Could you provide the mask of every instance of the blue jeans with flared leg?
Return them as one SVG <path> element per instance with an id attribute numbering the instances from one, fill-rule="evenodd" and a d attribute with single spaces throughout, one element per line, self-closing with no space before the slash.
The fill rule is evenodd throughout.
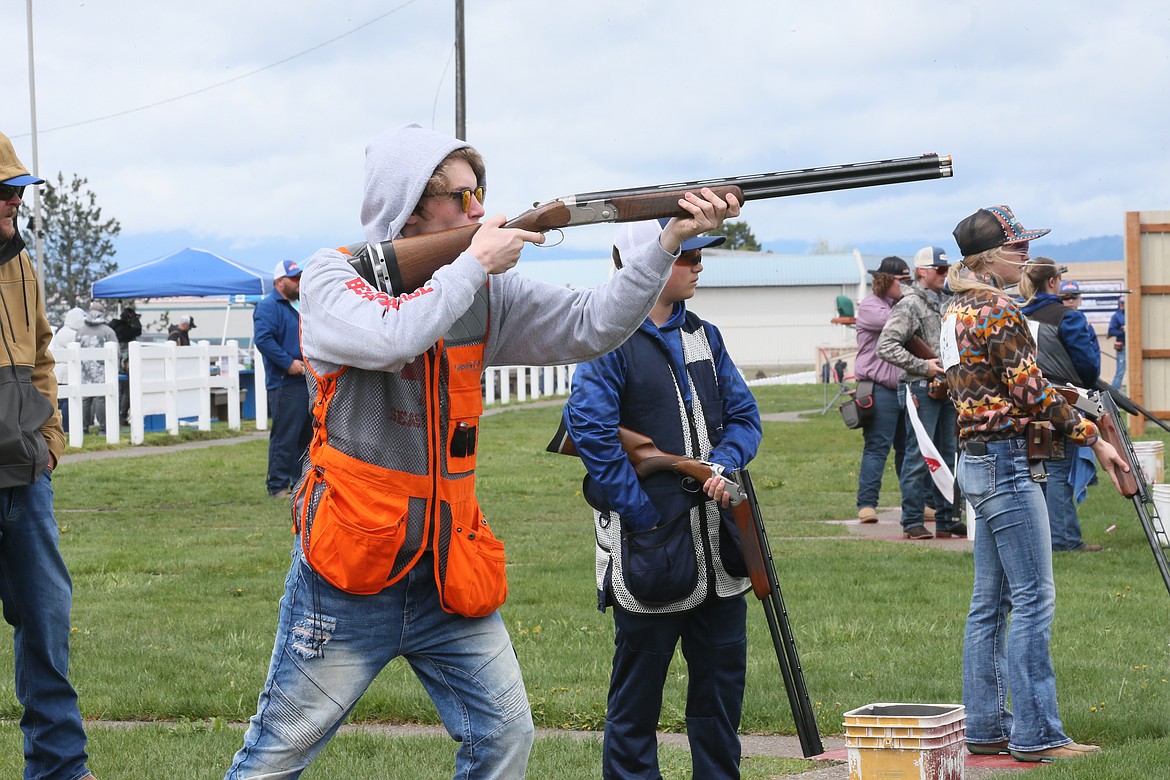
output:
<path id="1" fill-rule="evenodd" d="M 240 749 L 225 779 L 282 780 L 297 778 L 333 736 L 381 669 L 392 659 L 402 655 L 429 694 L 449 735 L 458 742 L 454 777 L 464 780 L 512 780 L 524 777 L 534 733 L 530 710 L 516 655 L 498 612 L 475 619 L 447 613 L 440 606 L 433 571 L 433 556 L 428 553 L 399 582 L 375 595 L 353 595 L 335 588 L 319 576 L 303 561 L 298 537 L 280 608 L 276 640 L 266 683 Z M 415 776 L 437 777 L 437 768 L 414 768 Z"/>
<path id="2" fill-rule="evenodd" d="M 1012 750 L 1035 751 L 1070 744 L 1058 714 L 1055 675 L 1049 648 L 1055 601 L 1050 532 L 1043 492 L 1030 477 L 1024 438 L 1014 438 L 987 443 L 987 454 L 962 453 L 957 471 L 961 488 L 975 508 L 974 588 L 964 636 L 963 659 L 963 698 L 966 709 L 966 741 L 979 744 L 1007 741 Z M 1006 706 L 1010 694 L 1012 711 Z"/>

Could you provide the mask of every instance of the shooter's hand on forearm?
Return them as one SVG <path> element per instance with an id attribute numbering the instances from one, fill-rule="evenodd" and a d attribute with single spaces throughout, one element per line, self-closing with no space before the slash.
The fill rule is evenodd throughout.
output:
<path id="1" fill-rule="evenodd" d="M 728 491 L 726 479 L 722 476 L 714 475 L 705 481 L 703 488 L 708 497 L 718 503 L 721 508 L 728 509 L 731 505 L 731 493 Z"/>
<path id="2" fill-rule="evenodd" d="M 740 212 L 740 205 L 734 195 L 729 195 L 726 201 L 718 196 L 708 188 L 704 187 L 698 193 L 688 192 L 678 202 L 679 206 L 688 212 L 690 217 L 673 217 L 659 236 L 660 245 L 670 254 L 676 254 L 680 249 L 683 241 L 720 227 L 726 219 L 738 216 Z"/>
<path id="3" fill-rule="evenodd" d="M 1109 475 L 1112 482 L 1119 493 L 1124 493 L 1117 476 L 1118 471 L 1129 472 L 1130 468 L 1127 462 L 1105 438 L 1101 435 L 1091 448 L 1097 460 Z"/>
<path id="4" fill-rule="evenodd" d="M 476 232 L 467 251 L 478 261 L 488 274 L 500 274 L 515 266 L 525 243 L 542 244 L 545 239 L 543 233 L 512 228 L 502 228 L 507 221 L 504 215 L 498 215 L 484 221 Z"/>

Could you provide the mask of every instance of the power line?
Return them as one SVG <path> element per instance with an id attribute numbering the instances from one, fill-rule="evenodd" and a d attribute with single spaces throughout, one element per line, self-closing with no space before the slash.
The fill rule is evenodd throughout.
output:
<path id="1" fill-rule="evenodd" d="M 311 47 L 272 63 L 232 78 L 189 92 L 141 106 L 77 122 L 39 130 L 41 134 L 82 126 L 115 118 L 150 109 L 208 92 L 250 77 L 285 64 L 345 38 L 401 10 L 418 0 L 407 0 L 398 6 L 341 34 Z M 29 137 L 31 132 L 9 136 L 13 138 Z"/>

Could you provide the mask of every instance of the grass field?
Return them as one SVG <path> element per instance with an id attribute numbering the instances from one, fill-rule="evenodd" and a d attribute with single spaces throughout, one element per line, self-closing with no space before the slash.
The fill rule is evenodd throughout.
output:
<path id="1" fill-rule="evenodd" d="M 291 544 L 287 503 L 268 500 L 263 485 L 267 443 L 254 441 L 224 447 L 64 464 L 54 479 L 63 550 L 75 580 L 72 676 L 87 719 L 151 722 L 134 728 L 91 727 L 93 766 L 103 780 L 159 777 L 220 778 L 243 734 L 230 726 L 252 715 L 271 651 L 276 611 Z M 857 538 L 823 520 L 852 518 L 861 440 L 833 411 L 801 423 L 766 423 L 764 446 L 752 469 L 820 728 L 824 734 L 840 734 L 842 712 L 873 702 L 960 703 L 960 649 L 972 573 L 971 555 Z M 596 731 L 603 725 L 613 622 L 595 609 L 591 521 L 579 493 L 582 466 L 574 459 L 544 453 L 560 410 L 525 408 L 483 419 L 479 495 L 493 527 L 508 545 L 510 597 L 501 611 L 520 657 L 535 720 L 539 727 Z M 1130 504 L 1099 486 L 1080 510 L 1086 538 L 1109 548 L 1102 554 L 1056 556 L 1058 601 L 1053 643 L 1062 716 L 1069 734 L 1110 748 L 1099 760 L 1043 770 L 1048 778 L 1161 777 L 1170 765 L 1170 603 Z M 394 737 L 346 733 L 304 777 L 308 779 L 449 777 L 453 743 L 441 737 Z M 749 614 L 749 663 L 744 732 L 793 734 L 790 713 L 762 612 L 754 605 Z M 358 706 L 355 722 L 437 724 L 435 710 L 404 662 L 388 666 Z M 539 739 L 532 758 L 532 777 L 597 777 L 601 750 L 594 740 Z M 0 656 L 0 777 L 17 776 L 21 765 L 10 651 Z M 820 408 L 825 400 L 820 386 L 762 388 L 758 394 L 763 412 Z M 683 729 L 686 670 L 679 655 L 668 684 L 661 728 Z M 745 763 L 745 777 L 765 778 L 802 768 L 802 762 L 756 759 Z M 689 777 L 686 752 L 667 749 L 663 761 L 667 778 Z M 892 468 L 887 472 L 882 505 L 899 503 Z"/>

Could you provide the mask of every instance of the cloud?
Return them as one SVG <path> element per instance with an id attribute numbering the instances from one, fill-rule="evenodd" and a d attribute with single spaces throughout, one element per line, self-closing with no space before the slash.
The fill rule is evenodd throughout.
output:
<path id="1" fill-rule="evenodd" d="M 834 245 L 896 239 L 937 242 L 965 215 L 986 204 L 1009 202 L 1026 223 L 1047 224 L 1065 241 L 1120 232 L 1126 210 L 1165 208 L 1167 106 L 1152 87 L 1170 77 L 1170 11 L 1149 2 L 1040 2 L 1001 7 L 905 0 L 878 3 L 748 0 L 716 6 L 696 0 L 651 4 L 599 0 L 585 5 L 517 0 L 466 4 L 468 137 L 487 157 L 491 182 L 489 209 L 516 214 L 535 201 L 585 191 L 907 156 L 932 151 L 955 156 L 955 179 L 748 204 L 744 217 L 761 240 L 827 240 Z M 358 235 L 364 145 L 381 129 L 412 121 L 450 132 L 454 125 L 453 4 L 447 0 L 406 0 L 396 5 L 356 0 L 339 10 L 302 0 L 155 5 L 111 1 L 34 9 L 40 172 L 81 174 L 128 237 L 181 230 L 225 246 L 263 246 L 266 240 L 345 243 Z M 27 79 L 11 72 L 12 98 L 0 108 L 0 129 L 14 136 L 21 156 L 30 157 Z M 608 230 L 566 236 L 566 248 L 606 247 Z M 52 128 L 125 111 L 132 113 L 63 130 Z"/>

